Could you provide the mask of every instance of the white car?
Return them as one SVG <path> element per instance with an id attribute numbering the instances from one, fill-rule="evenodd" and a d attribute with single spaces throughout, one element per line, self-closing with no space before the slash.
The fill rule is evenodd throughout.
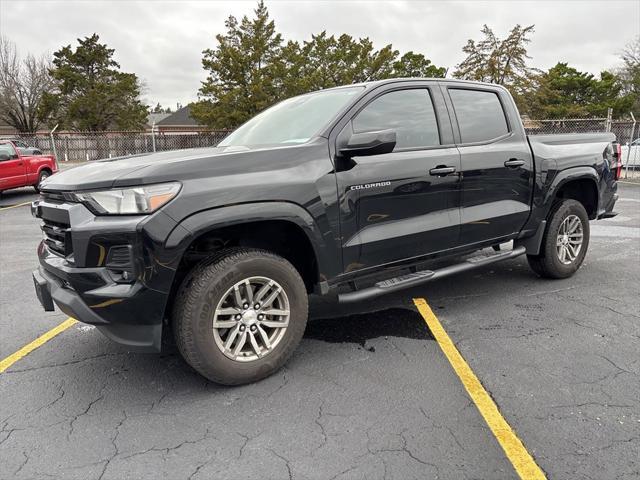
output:
<path id="1" fill-rule="evenodd" d="M 628 144 L 621 146 L 621 150 L 622 156 L 621 160 L 624 168 L 629 167 L 634 169 L 640 167 L 640 138 L 633 141 L 630 145 Z"/>

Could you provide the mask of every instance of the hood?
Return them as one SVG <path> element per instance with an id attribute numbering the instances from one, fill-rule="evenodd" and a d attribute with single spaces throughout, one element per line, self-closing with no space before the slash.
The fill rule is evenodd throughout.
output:
<path id="1" fill-rule="evenodd" d="M 147 166 L 151 160 L 152 155 L 147 154 L 128 157 L 124 157 L 94 161 L 75 167 L 62 170 L 48 178 L 39 186 L 41 190 L 46 191 L 99 189 L 112 187 L 116 179 L 121 176 Z"/>
<path id="2" fill-rule="evenodd" d="M 243 147 L 214 147 L 162 152 L 95 161 L 57 173 L 46 179 L 39 187 L 44 191 L 70 191 L 104 189 L 164 182 L 169 181 L 180 181 L 214 176 L 218 177 L 243 173 L 257 173 L 298 163 L 300 158 L 300 149 L 316 148 L 323 141 L 326 149 L 326 139 L 319 138 L 314 141 L 302 145 L 255 149 Z"/>

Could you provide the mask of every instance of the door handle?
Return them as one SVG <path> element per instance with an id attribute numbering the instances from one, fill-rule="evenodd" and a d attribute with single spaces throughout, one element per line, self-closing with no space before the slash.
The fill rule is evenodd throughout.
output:
<path id="1" fill-rule="evenodd" d="M 521 159 L 512 158 L 504 162 L 504 166 L 510 168 L 514 168 L 522 166 L 525 164 L 525 161 Z"/>
<path id="2" fill-rule="evenodd" d="M 438 166 L 429 170 L 430 175 L 435 176 L 445 176 L 455 172 L 456 168 L 455 167 L 443 166 Z"/>

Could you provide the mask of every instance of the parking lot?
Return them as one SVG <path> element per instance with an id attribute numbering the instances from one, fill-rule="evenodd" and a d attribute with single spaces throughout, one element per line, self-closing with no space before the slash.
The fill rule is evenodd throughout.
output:
<path id="1" fill-rule="evenodd" d="M 339 306 L 314 297 L 311 303 L 311 318 L 302 344 L 283 370 L 260 383 L 232 388 L 213 385 L 199 376 L 172 349 L 160 355 L 132 354 L 106 339 L 92 327 L 77 323 L 15 362 L 0 375 L 0 479 L 56 478 L 101 479 L 145 478 L 192 479 L 461 479 L 517 478 L 516 470 L 432 333 L 413 300 L 425 298 L 452 341 L 495 402 L 500 413 L 549 479 L 633 479 L 640 475 L 640 184 L 619 184 L 618 217 L 592 223 L 591 242 L 585 264 L 573 278 L 555 281 L 537 279 L 522 257 L 358 305 Z M 30 189 L 3 193 L 0 203 L 0 361 L 68 318 L 60 312 L 45 313 L 37 302 L 31 281 L 41 231 L 24 203 L 36 197 Z"/>

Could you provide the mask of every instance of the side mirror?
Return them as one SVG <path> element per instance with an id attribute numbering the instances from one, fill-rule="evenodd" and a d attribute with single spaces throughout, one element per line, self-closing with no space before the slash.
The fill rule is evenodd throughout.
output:
<path id="1" fill-rule="evenodd" d="M 5 161 L 10 159 L 11 158 L 9 154 L 5 153 L 0 153 L 0 161 Z"/>
<path id="2" fill-rule="evenodd" d="M 353 133 L 344 145 L 339 148 L 339 151 L 342 156 L 349 158 L 356 156 L 366 156 L 390 153 L 394 150 L 396 143 L 396 132 L 393 130 L 382 130 L 380 131 L 357 133 Z"/>

